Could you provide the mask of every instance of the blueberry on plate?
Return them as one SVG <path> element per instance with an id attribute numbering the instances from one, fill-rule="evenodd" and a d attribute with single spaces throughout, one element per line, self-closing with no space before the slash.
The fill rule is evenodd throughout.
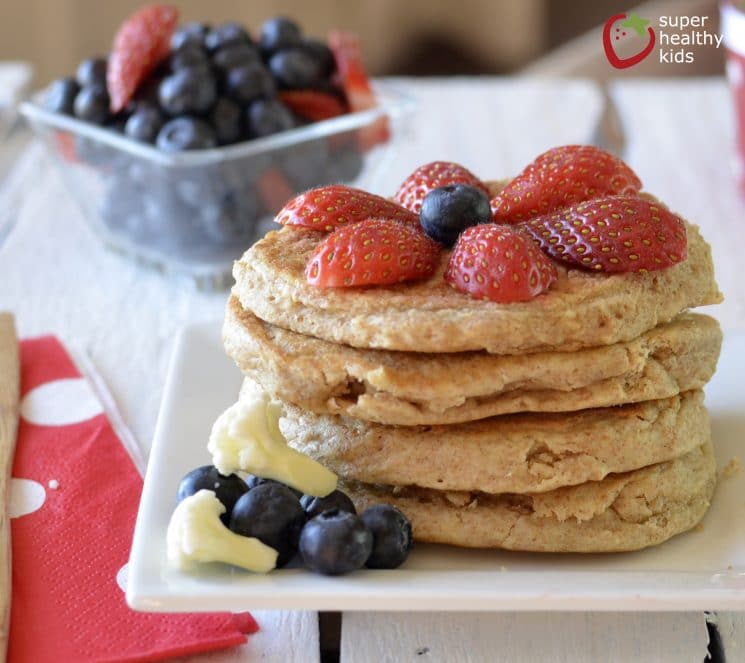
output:
<path id="1" fill-rule="evenodd" d="M 251 44 L 252 40 L 244 28 L 240 24 L 233 22 L 229 22 L 214 28 L 206 33 L 204 41 L 205 45 L 210 53 L 213 53 L 219 49 L 229 44 L 240 43 L 246 43 Z"/>
<path id="2" fill-rule="evenodd" d="M 56 79 L 49 87 L 45 100 L 45 106 L 49 111 L 71 115 L 74 113 L 74 102 L 80 88 L 76 80 L 70 77 Z"/>
<path id="3" fill-rule="evenodd" d="M 298 25 L 293 21 L 284 17 L 274 17 L 264 22 L 261 28 L 260 37 L 260 45 L 262 53 L 266 57 L 280 50 L 293 47 L 299 45 L 302 39 L 301 31 Z"/>
<path id="4" fill-rule="evenodd" d="M 229 44 L 217 50 L 212 56 L 212 64 L 221 71 L 225 72 L 233 68 L 256 63 L 261 64 L 261 59 L 258 50 L 254 45 L 243 42 Z"/>
<path id="5" fill-rule="evenodd" d="M 259 99 L 267 99 L 273 97 L 276 93 L 276 86 L 271 76 L 261 63 L 253 63 L 234 68 L 228 71 L 224 85 L 226 94 L 241 104 L 248 104 Z"/>
<path id="6" fill-rule="evenodd" d="M 291 560 L 297 551 L 298 541 L 305 519 L 305 514 L 296 495 L 287 487 L 276 482 L 266 482 L 251 489 L 240 498 L 234 506 L 230 523 L 230 529 L 240 535 L 257 538 L 278 552 L 277 567 L 282 566 Z"/>
<path id="7" fill-rule="evenodd" d="M 171 75 L 163 79 L 159 87 L 159 102 L 164 111 L 172 115 L 193 114 L 202 114 L 208 111 L 217 99 L 217 86 L 211 70 L 207 67 L 193 67 L 177 70 Z"/>
<path id="8" fill-rule="evenodd" d="M 403 513 L 391 505 L 379 504 L 370 507 L 363 512 L 361 516 L 362 520 L 372 533 L 373 539 L 372 551 L 366 562 L 367 568 L 388 569 L 393 569 L 398 567 L 406 560 L 413 543 L 411 523 Z"/>
<path id="9" fill-rule="evenodd" d="M 321 68 L 319 62 L 301 49 L 297 48 L 278 52 L 270 57 L 268 64 L 272 74 L 282 87 L 294 89 L 305 89 L 313 87 L 321 77 Z"/>
<path id="10" fill-rule="evenodd" d="M 210 112 L 208 118 L 214 129 L 219 144 L 224 145 L 237 142 L 243 136 L 243 114 L 240 106 L 230 99 L 226 97 L 220 97 L 215 104 Z"/>
<path id="11" fill-rule="evenodd" d="M 181 69 L 196 67 L 209 67 L 209 60 L 207 55 L 203 48 L 199 46 L 188 44 L 171 52 L 168 61 L 168 65 L 171 72 Z"/>
<path id="12" fill-rule="evenodd" d="M 257 476 L 253 475 L 247 475 L 246 482 L 250 490 L 254 487 L 268 483 L 275 483 L 286 487 L 290 490 L 300 499 L 302 492 L 287 485 L 279 481 L 272 479 Z"/>
<path id="13" fill-rule="evenodd" d="M 237 500 L 249 490 L 244 481 L 237 474 L 231 474 L 227 476 L 220 474 L 213 465 L 205 465 L 192 470 L 184 476 L 179 484 L 176 497 L 177 503 L 203 489 L 212 490 L 226 510 L 221 516 L 222 523 L 229 525 L 230 517 Z"/>
<path id="14" fill-rule="evenodd" d="M 94 124 L 102 125 L 109 119 L 109 106 L 110 102 L 108 92 L 104 86 L 95 86 L 85 87 L 81 88 L 75 98 L 74 105 L 74 115 L 79 119 L 90 122 Z"/>
<path id="15" fill-rule="evenodd" d="M 350 498 L 343 492 L 339 490 L 335 490 L 327 496 L 321 497 L 317 497 L 309 495 L 304 495 L 300 498 L 300 502 L 304 509 L 308 519 L 311 519 L 325 511 L 336 509 L 340 511 L 351 513 L 356 515 L 356 509 Z"/>
<path id="16" fill-rule="evenodd" d="M 297 121 L 291 111 L 283 104 L 277 100 L 260 100 L 256 101 L 249 106 L 247 110 L 247 123 L 250 134 L 254 137 L 261 137 L 266 136 L 293 128 L 297 125 Z"/>
<path id="17" fill-rule="evenodd" d="M 310 38 L 305 38 L 298 48 L 304 52 L 317 62 L 321 77 L 328 77 L 336 70 L 336 64 L 334 56 L 327 44 L 319 40 Z"/>
<path id="18" fill-rule="evenodd" d="M 124 129 L 124 134 L 130 138 L 139 141 L 149 143 L 154 143 L 160 130 L 164 123 L 164 117 L 158 109 L 143 102 L 127 120 Z"/>
<path id="19" fill-rule="evenodd" d="M 217 139 L 214 131 L 209 124 L 199 119 L 186 116 L 172 119 L 163 126 L 158 133 L 156 140 L 156 144 L 158 148 L 168 152 L 212 148 L 217 146 Z"/>
<path id="20" fill-rule="evenodd" d="M 182 26 L 173 33 L 171 40 L 171 49 L 175 51 L 180 49 L 188 45 L 192 46 L 203 47 L 208 28 L 206 25 L 200 22 L 191 22 Z"/>
<path id="21" fill-rule="evenodd" d="M 299 547 L 305 566 L 312 571 L 326 575 L 340 575 L 363 568 L 372 550 L 373 540 L 372 533 L 359 517 L 351 513 L 335 509 L 324 512 L 308 521 L 302 530 Z"/>
<path id="22" fill-rule="evenodd" d="M 106 86 L 107 62 L 106 58 L 89 58 L 81 62 L 78 67 L 76 73 L 76 80 L 81 87 L 102 86 Z"/>
<path id="23" fill-rule="evenodd" d="M 484 223 L 488 223 L 491 219 L 491 212 L 489 200 L 484 192 L 476 188 L 462 184 L 453 184 L 434 189 L 427 194 L 422 202 L 420 217 L 420 223 L 426 234 L 435 240 L 448 247 L 453 245 L 462 231 L 471 226 Z"/>

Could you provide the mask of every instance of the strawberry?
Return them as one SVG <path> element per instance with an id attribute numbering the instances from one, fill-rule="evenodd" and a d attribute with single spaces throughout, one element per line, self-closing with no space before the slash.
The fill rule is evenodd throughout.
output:
<path id="1" fill-rule="evenodd" d="M 279 99 L 297 115 L 312 121 L 319 121 L 336 117 L 345 113 L 347 109 L 337 96 L 327 93 L 314 90 L 286 90 L 279 93 Z"/>
<path id="2" fill-rule="evenodd" d="M 121 25 L 115 37 L 107 71 L 107 88 L 109 93 L 111 111 L 115 113 L 123 109 L 131 99 L 140 84 L 168 54 L 170 49 L 170 41 L 178 20 L 178 10 L 173 6 L 155 4 L 144 7 L 133 14 Z"/>
<path id="3" fill-rule="evenodd" d="M 417 216 L 394 202 L 359 189 L 343 185 L 330 185 L 311 190 L 297 196 L 283 207 L 275 218 L 275 222 L 285 225 L 301 226 L 323 231 L 330 231 L 340 226 L 371 218 L 377 218 L 393 221 L 400 221 L 418 227 L 419 221 Z"/>
<path id="4" fill-rule="evenodd" d="M 489 197 L 489 190 L 483 182 L 465 167 L 451 162 L 435 161 L 419 167 L 404 180 L 394 197 L 397 202 L 408 209 L 418 214 L 421 210 L 421 203 L 425 196 L 432 190 L 450 184 L 464 184 L 480 189 Z"/>
<path id="5" fill-rule="evenodd" d="M 687 258 L 687 241 L 685 224 L 679 217 L 655 203 L 639 198 L 611 196 L 574 205 L 555 213 L 536 218 L 522 225 L 544 252 L 553 258 L 568 263 L 568 266 L 603 272 L 627 272 L 665 269 Z"/>
<path id="6" fill-rule="evenodd" d="M 454 248 L 444 277 L 455 289 L 469 294 L 476 299 L 486 299 L 500 303 L 507 303 L 527 301 L 546 291 L 557 278 L 556 266 L 538 250 L 529 237 L 518 229 L 494 224 L 484 224 L 470 227 L 461 234 Z"/>
<path id="7" fill-rule="evenodd" d="M 266 210 L 270 212 L 280 209 L 285 202 L 294 195 L 296 191 L 280 169 L 276 167 L 272 167 L 263 172 L 256 180 L 255 186 L 261 200 Z"/>
<path id="8" fill-rule="evenodd" d="M 352 112 L 364 111 L 376 107 L 378 103 L 362 60 L 359 37 L 355 34 L 337 30 L 330 33 L 328 39 L 328 45 L 334 56 L 339 82 L 344 91 L 347 103 Z M 359 130 L 359 140 L 360 146 L 364 152 L 378 144 L 387 142 L 390 138 L 390 131 L 387 118 L 383 117 L 374 121 L 370 126 L 364 127 Z"/>
<path id="9" fill-rule="evenodd" d="M 368 219 L 339 227 L 321 242 L 306 265 L 306 280 L 313 285 L 325 287 L 344 287 L 370 285 L 386 285 L 427 278 L 434 272 L 438 264 L 441 246 L 409 224 L 379 219 Z"/>
<path id="10" fill-rule="evenodd" d="M 641 187 L 640 180 L 627 164 L 613 155 L 594 146 L 570 145 L 551 149 L 540 155 L 516 177 L 491 201 L 493 221 L 497 223 L 515 223 L 566 207 L 572 204 L 610 195 L 634 195 Z"/>

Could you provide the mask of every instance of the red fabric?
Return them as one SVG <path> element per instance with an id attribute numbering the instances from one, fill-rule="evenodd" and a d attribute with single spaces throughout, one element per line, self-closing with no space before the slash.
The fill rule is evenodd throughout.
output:
<path id="1" fill-rule="evenodd" d="M 11 519 L 13 565 L 10 639 L 8 659 L 9 663 L 122 663 L 154 661 L 238 645 L 246 641 L 244 633 L 259 630 L 250 615 L 212 614 L 149 614 L 132 611 L 125 603 L 124 593 L 117 584 L 116 575 L 127 562 L 142 484 L 142 480 L 103 413 L 83 421 L 61 426 L 36 425 L 21 418 L 12 477 L 36 481 L 46 490 L 45 502 L 38 510 Z M 75 378 L 81 375 L 59 342 L 53 336 L 21 342 L 22 396 L 38 386 L 63 378 Z M 54 490 L 49 481 L 59 482 Z"/>

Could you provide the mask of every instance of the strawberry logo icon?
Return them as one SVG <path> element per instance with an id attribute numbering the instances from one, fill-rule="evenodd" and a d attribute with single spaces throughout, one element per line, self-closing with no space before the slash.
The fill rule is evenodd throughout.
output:
<path id="1" fill-rule="evenodd" d="M 644 19 L 633 13 L 629 17 L 624 13 L 619 13 L 609 18 L 603 28 L 603 44 L 606 56 L 610 64 L 617 69 L 624 69 L 637 64 L 647 57 L 655 46 L 656 36 L 653 28 L 648 26 L 649 20 Z M 646 33 L 648 41 L 644 48 L 632 56 L 622 58 L 616 53 L 613 42 L 613 36 L 617 41 L 628 34 L 622 28 L 631 28 L 642 38 Z M 623 21 L 620 26 L 615 28 L 615 35 L 611 35 L 617 21 Z"/>

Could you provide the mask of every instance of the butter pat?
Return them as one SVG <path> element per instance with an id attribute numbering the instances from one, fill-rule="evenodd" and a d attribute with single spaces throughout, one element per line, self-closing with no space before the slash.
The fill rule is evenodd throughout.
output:
<path id="1" fill-rule="evenodd" d="M 219 472 L 225 475 L 240 470 L 265 478 L 275 479 L 309 495 L 326 496 L 336 488 L 337 476 L 315 460 L 289 447 L 279 428 L 279 419 L 282 414 L 281 404 L 271 400 L 265 392 L 243 392 L 241 400 L 226 410 L 214 423 L 208 443 L 208 450 L 212 455 L 212 462 Z"/>
<path id="2" fill-rule="evenodd" d="M 238 535 L 227 528 L 220 519 L 220 515 L 225 512 L 225 507 L 211 490 L 201 490 L 179 502 L 171 518 L 167 531 L 167 556 L 169 564 L 176 569 L 187 571 L 204 562 L 221 562 L 231 564 L 254 572 L 265 573 L 275 568 L 278 552 L 255 538 Z"/>

